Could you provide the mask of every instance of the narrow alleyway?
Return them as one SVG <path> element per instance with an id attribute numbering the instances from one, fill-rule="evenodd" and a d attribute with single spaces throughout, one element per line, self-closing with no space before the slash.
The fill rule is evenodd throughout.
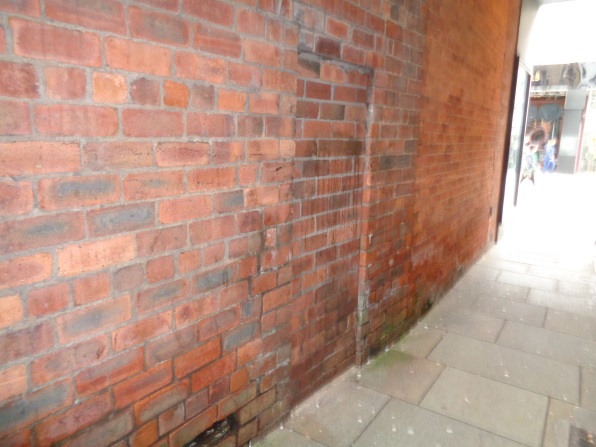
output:
<path id="1" fill-rule="evenodd" d="M 296 408 L 283 426 L 255 445 L 259 447 L 280 446 L 304 447 L 375 446 L 398 447 L 522 446 L 579 447 L 595 445 L 596 423 L 596 203 L 596 174 L 537 176 L 536 184 L 521 184 L 518 207 L 505 209 L 504 237 L 477 262 L 444 298 L 401 341 L 364 367 L 351 369 Z"/>

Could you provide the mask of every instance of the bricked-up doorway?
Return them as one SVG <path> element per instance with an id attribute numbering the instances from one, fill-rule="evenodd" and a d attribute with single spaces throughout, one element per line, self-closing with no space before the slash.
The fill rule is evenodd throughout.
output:
<path id="1" fill-rule="evenodd" d="M 372 73 L 370 69 L 324 58 L 312 53 L 302 53 L 299 57 L 300 73 L 297 86 L 296 123 L 296 153 L 295 164 L 298 175 L 294 184 L 295 201 L 294 210 L 294 250 L 296 270 L 300 293 L 292 302 L 296 313 L 293 319 L 292 356 L 294 385 L 303 390 L 313 389 L 354 362 L 356 350 L 356 320 L 358 305 L 358 274 L 361 226 L 360 211 L 363 187 L 364 158 L 367 129 L 367 103 Z"/>

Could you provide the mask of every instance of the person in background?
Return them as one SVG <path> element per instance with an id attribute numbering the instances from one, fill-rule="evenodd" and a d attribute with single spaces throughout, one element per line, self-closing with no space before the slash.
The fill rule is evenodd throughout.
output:
<path id="1" fill-rule="evenodd" d="M 524 145 L 523 156 L 522 175 L 520 183 L 524 181 L 522 180 L 529 179 L 534 185 L 535 183 L 534 175 L 539 163 L 538 158 L 538 150 L 539 146 L 532 144 L 528 139 Z"/>
<path id="2" fill-rule="evenodd" d="M 553 173 L 556 165 L 556 147 L 557 139 L 552 139 L 547 142 L 545 149 L 545 153 L 543 165 L 542 174 L 548 172 Z"/>

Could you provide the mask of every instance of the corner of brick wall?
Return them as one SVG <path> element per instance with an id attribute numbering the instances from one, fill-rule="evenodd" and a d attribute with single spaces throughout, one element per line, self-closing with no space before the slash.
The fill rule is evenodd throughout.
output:
<path id="1" fill-rule="evenodd" d="M 458 71 L 493 66 L 494 59 L 479 53 L 500 54 L 512 43 L 501 35 L 510 18 L 495 6 L 459 17 L 421 0 L 326 1 L 316 0 L 28 0 L 0 2 L 0 443 L 4 446 L 84 445 L 183 446 L 218 421 L 233 418 L 235 430 L 221 445 L 243 445 L 287 415 L 292 405 L 354 363 L 362 363 L 401 334 L 419 316 L 423 287 L 443 287 L 459 265 L 438 263 L 454 246 L 462 264 L 486 245 L 487 217 L 468 219 L 442 212 L 456 199 L 483 212 L 490 200 L 491 165 L 487 163 L 449 170 L 448 180 L 467 173 L 481 192 L 443 180 L 435 186 L 436 154 L 451 147 L 455 164 L 480 134 L 483 150 L 494 151 L 503 125 L 495 84 L 505 85 L 509 53 L 485 81 L 492 94 L 488 110 L 465 98 L 481 93 L 480 87 L 466 94 Z M 490 27 L 476 56 L 471 55 L 451 74 L 434 72 L 444 50 L 458 55 L 469 32 L 463 24 L 477 21 Z M 463 112 L 485 110 L 493 128 L 446 131 L 461 123 L 448 113 L 454 102 Z M 438 39 L 441 20 L 462 20 L 451 39 Z M 434 97 L 445 75 L 453 94 Z M 438 184 L 446 188 L 446 196 L 435 193 Z"/>

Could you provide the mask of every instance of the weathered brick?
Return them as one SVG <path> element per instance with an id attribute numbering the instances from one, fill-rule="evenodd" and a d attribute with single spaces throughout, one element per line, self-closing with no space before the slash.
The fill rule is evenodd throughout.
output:
<path id="1" fill-rule="evenodd" d="M 124 296 L 100 303 L 80 310 L 76 310 L 56 318 L 59 339 L 64 343 L 67 343 L 87 335 L 98 332 L 104 329 L 115 326 L 131 319 L 131 304 L 129 295 Z"/>
<path id="2" fill-rule="evenodd" d="M 190 351 L 175 358 L 174 363 L 174 369 L 176 377 L 179 378 L 183 377 L 193 372 L 210 363 L 219 357 L 221 352 L 221 342 L 218 337 L 191 350 Z"/>
<path id="3" fill-rule="evenodd" d="M 218 93 L 218 109 L 222 111 L 232 111 L 241 112 L 245 110 L 245 106 L 247 101 L 246 94 L 247 93 L 230 90 L 224 90 L 220 89 Z"/>
<path id="4" fill-rule="evenodd" d="M 127 90 L 126 81 L 123 75 L 112 73 L 94 72 L 92 76 L 93 94 L 93 101 L 100 103 L 125 103 L 127 100 Z"/>
<path id="5" fill-rule="evenodd" d="M 47 418 L 35 427 L 34 434 L 36 442 L 40 445 L 47 443 L 55 443 L 71 436 L 76 433 L 101 421 L 112 411 L 112 405 L 109 393 L 103 393 L 103 394 L 90 398 L 72 407 L 67 411 L 61 414 Z"/>
<path id="6" fill-rule="evenodd" d="M 223 59 L 208 58 L 189 52 L 176 52 L 175 57 L 175 70 L 178 77 L 203 81 L 208 83 L 221 84 L 225 82 L 226 78 L 226 63 Z"/>
<path id="7" fill-rule="evenodd" d="M 110 281 L 108 273 L 101 273 L 96 275 L 75 279 L 73 282 L 73 295 L 75 304 L 78 305 L 86 304 L 107 297 L 110 293 Z"/>
<path id="8" fill-rule="evenodd" d="M 151 105 L 155 106 L 160 105 L 161 98 L 159 82 L 145 78 L 140 78 L 131 82 L 130 93 L 133 103 L 144 105 Z"/>
<path id="9" fill-rule="evenodd" d="M 265 33 L 265 23 L 266 23 L 264 15 L 254 11 L 246 9 L 238 11 L 238 17 L 237 24 L 239 32 L 252 35 L 264 37 Z"/>
<path id="10" fill-rule="evenodd" d="M 201 51 L 228 57 L 238 58 L 241 54 L 242 48 L 242 44 L 239 35 L 234 32 L 213 27 L 203 23 L 196 24 L 194 35 L 194 47 Z"/>
<path id="11" fill-rule="evenodd" d="M 158 425 L 157 420 L 152 420 L 137 430 L 130 436 L 129 441 L 131 447 L 144 447 L 152 444 L 159 438 Z"/>
<path id="12" fill-rule="evenodd" d="M 96 394 L 95 393 L 134 375 L 141 371 L 143 367 L 143 356 L 142 349 L 128 351 L 114 356 L 104 361 L 82 371 L 75 376 L 75 384 L 77 393 L 84 396 Z"/>
<path id="13" fill-rule="evenodd" d="M 114 175 L 100 175 L 96 176 L 59 178 L 53 179 L 44 179 L 39 182 L 39 201 L 41 209 L 53 210 L 81 206 L 90 206 L 115 202 L 119 199 L 120 193 L 120 181 L 118 177 Z"/>
<path id="14" fill-rule="evenodd" d="M 189 228 L 192 244 L 200 244 L 205 242 L 218 240 L 233 236 L 236 230 L 235 220 L 233 216 L 226 216 L 218 218 L 192 223 Z"/>
<path id="15" fill-rule="evenodd" d="M 58 251 L 58 268 L 60 276 L 68 276 L 101 269 L 107 266 L 126 262 L 132 260 L 135 256 L 135 250 L 134 237 L 131 235 L 126 235 L 104 240 L 69 246 Z"/>
<path id="16" fill-rule="evenodd" d="M 86 92 L 86 78 L 85 71 L 81 69 L 72 67 L 44 66 L 45 88 L 46 95 L 51 98 L 68 100 L 73 99 L 80 99 L 84 97 Z"/>
<path id="17" fill-rule="evenodd" d="M 164 82 L 164 103 L 166 106 L 182 108 L 187 108 L 189 103 L 190 93 L 189 88 L 184 84 L 179 83 L 168 80 Z"/>
<path id="18" fill-rule="evenodd" d="M 213 85 L 206 86 L 202 85 L 193 85 L 191 89 L 190 105 L 190 109 L 210 110 L 214 108 L 215 102 L 215 90 Z"/>
<path id="19" fill-rule="evenodd" d="M 102 236 L 137 230 L 146 228 L 154 224 L 155 220 L 154 204 L 150 203 L 139 204 L 100 209 L 91 211 L 87 214 L 87 218 L 89 227 L 89 234 L 92 236 Z"/>
<path id="20" fill-rule="evenodd" d="M 233 353 L 221 359 L 220 359 L 213 363 L 202 368 L 193 374 L 191 381 L 193 394 L 211 385 L 222 378 L 232 373 L 236 366 L 236 354 Z"/>
<path id="21" fill-rule="evenodd" d="M 20 257 L 0 262 L 0 289 L 15 287 L 27 284 L 31 284 L 45 280 L 50 277 L 52 268 L 52 256 L 48 253 L 41 253 L 33 255 Z"/>
<path id="22" fill-rule="evenodd" d="M 113 387 L 115 407 L 122 408 L 127 406 L 171 383 L 172 379 L 172 367 L 171 362 L 167 362 L 154 367 L 118 384 Z"/>
<path id="23" fill-rule="evenodd" d="M 116 134 L 118 130 L 118 119 L 116 110 L 108 107 L 100 107 L 80 105 L 73 105 L 60 104 L 56 105 L 39 105 L 35 107 L 34 111 L 36 119 L 36 127 L 39 132 L 45 135 L 62 136 L 87 136 L 91 137 L 112 136 Z"/>
<path id="24" fill-rule="evenodd" d="M 0 101 L 0 133 L 3 135 L 25 135 L 31 133 L 31 123 L 29 105 L 23 102 L 9 101 Z"/>
<path id="25" fill-rule="evenodd" d="M 228 81 L 239 86 L 250 87 L 260 87 L 262 78 L 261 72 L 258 68 L 239 63 L 229 62 L 228 65 Z"/>
<path id="26" fill-rule="evenodd" d="M 104 418 L 102 422 L 93 426 L 93 428 L 82 433 L 67 444 L 70 447 L 84 447 L 92 445 L 99 447 L 108 447 L 121 438 L 132 432 L 134 428 L 134 420 L 131 412 L 127 411 L 109 418 Z"/>
<path id="27" fill-rule="evenodd" d="M 79 343 L 66 347 L 33 361 L 31 365 L 31 376 L 33 385 L 41 385 L 76 372 L 84 367 L 104 359 L 108 355 L 109 343 L 108 338 L 104 335 Z"/>
<path id="28" fill-rule="evenodd" d="M 159 110 L 127 109 L 122 112 L 123 129 L 125 135 L 133 137 L 154 137 L 181 136 L 184 129 L 182 114 L 179 112 Z"/>
<path id="29" fill-rule="evenodd" d="M 0 298 L 0 329 L 8 327 L 22 320 L 24 314 L 23 310 L 23 306 L 20 295 L 11 295 L 9 296 L 5 296 Z"/>
<path id="30" fill-rule="evenodd" d="M 253 340 L 259 333 L 259 328 L 258 323 L 252 322 L 240 326 L 237 328 L 226 333 L 223 337 L 223 348 L 224 352 L 230 351 L 236 349 L 242 345 L 246 344 Z"/>
<path id="31" fill-rule="evenodd" d="M 156 159 L 157 165 L 166 167 L 179 166 L 204 165 L 209 163 L 210 159 L 210 147 L 208 143 L 199 143 L 187 142 L 185 143 L 159 143 L 156 149 Z"/>
<path id="32" fill-rule="evenodd" d="M 172 312 L 168 311 L 143 319 L 113 331 L 112 336 L 112 343 L 114 350 L 119 351 L 124 350 L 143 343 L 148 340 L 166 332 L 170 329 L 172 320 Z"/>
<path id="33" fill-rule="evenodd" d="M 282 54 L 281 49 L 273 45 L 259 41 L 248 40 L 244 40 L 243 43 L 246 61 L 271 67 L 277 68 L 282 66 Z"/>
<path id="34" fill-rule="evenodd" d="M 231 265 L 219 268 L 206 272 L 202 272 L 193 278 L 193 287 L 195 292 L 202 293 L 221 286 L 229 284 L 232 280 L 235 272 L 235 268 Z"/>
<path id="35" fill-rule="evenodd" d="M 171 68 L 170 59 L 170 50 L 165 48 L 150 45 L 114 37 L 107 37 L 104 42 L 106 55 L 106 59 L 108 66 L 129 71 L 145 73 L 160 76 L 166 76 L 170 75 Z"/>
<path id="36" fill-rule="evenodd" d="M 126 176 L 124 180 L 124 187 L 125 197 L 129 200 L 136 200 L 149 199 L 177 195 L 184 193 L 184 175 L 182 171 L 158 171 L 160 172 L 142 173 L 137 173 Z"/>
<path id="37" fill-rule="evenodd" d="M 142 285 L 144 281 L 144 272 L 142 264 L 136 264 L 121 268 L 113 273 L 113 286 L 116 291 L 124 291 L 136 289 Z"/>
<path id="38" fill-rule="evenodd" d="M 280 98 L 278 94 L 268 93 L 258 93 L 254 94 L 249 94 L 249 110 L 251 113 L 268 114 L 278 114 L 280 111 Z"/>
<path id="39" fill-rule="evenodd" d="M 5 53 L 6 51 L 6 33 L 4 27 L 0 26 L 0 53 Z"/>
<path id="40" fill-rule="evenodd" d="M 234 8 L 231 4 L 218 0 L 183 0 L 183 8 L 186 13 L 199 17 L 203 20 L 205 20 L 224 26 L 229 27 L 233 26 L 235 13 Z"/>
<path id="41" fill-rule="evenodd" d="M 149 231 L 137 234 L 137 247 L 139 256 L 145 256 L 179 249 L 186 246 L 187 233 L 184 225 L 172 227 Z"/>
<path id="42" fill-rule="evenodd" d="M 236 191 L 224 192 L 214 195 L 213 199 L 214 205 L 213 203 L 214 209 L 217 213 L 227 213 L 236 211 L 240 211 L 243 209 L 244 201 L 244 195 L 242 190 L 238 190 Z"/>
<path id="43" fill-rule="evenodd" d="M 47 0 L 45 7 L 46 15 L 50 18 L 60 21 L 77 25 L 84 27 L 106 31 L 118 34 L 125 34 L 126 30 L 124 8 L 122 4 L 113 0 L 89 0 L 82 2 L 75 0 Z"/>
<path id="44" fill-rule="evenodd" d="M 159 208 L 159 221 L 162 223 L 171 223 L 207 217 L 211 214 L 211 198 L 207 196 L 194 196 L 192 197 L 186 197 L 179 199 L 165 200 L 160 203 Z"/>
<path id="45" fill-rule="evenodd" d="M 0 0 L 0 11 L 10 12 L 28 15 L 36 17 L 40 15 L 40 7 L 39 0 L 22 0 L 18 1 L 8 0 Z"/>
<path id="46" fill-rule="evenodd" d="M 32 183 L 28 181 L 15 181 L 8 179 L 5 181 L 0 181 L 0 216 L 15 216 L 29 213 L 33 208 L 34 204 Z"/>
<path id="47" fill-rule="evenodd" d="M 136 420 L 138 424 L 142 424 L 152 419 L 170 408 L 183 401 L 188 397 L 189 387 L 187 382 L 181 382 L 166 387 L 138 402 L 134 404 Z"/>
<path id="48" fill-rule="evenodd" d="M 139 38 L 181 46 L 186 46 L 189 42 L 189 27 L 188 22 L 170 15 L 149 11 L 134 6 L 129 9 L 129 21 L 132 35 Z"/>
<path id="49" fill-rule="evenodd" d="M 101 56 L 100 39 L 96 34 L 63 28 L 41 23 L 27 21 L 13 17 L 9 20 L 14 36 L 14 53 L 21 56 L 96 67 L 101 65 Z"/>
<path id="50" fill-rule="evenodd" d="M 180 279 L 173 282 L 168 283 L 155 287 L 143 290 L 136 296 L 136 305 L 139 312 L 143 313 L 168 306 L 183 299 L 187 298 L 189 289 L 187 280 L 184 279 Z"/>
<path id="51" fill-rule="evenodd" d="M 0 402 L 3 402 L 9 399 L 22 394 L 26 392 L 28 387 L 27 382 L 27 372 L 25 364 L 18 364 L 0 371 Z"/>
<path id="52" fill-rule="evenodd" d="M 153 162 L 152 157 L 152 143 L 126 141 L 128 142 L 112 142 L 90 143 L 86 144 L 83 150 L 84 165 L 89 168 L 96 171 L 127 169 L 151 166 Z"/>
<path id="53" fill-rule="evenodd" d="M 245 388 L 240 390 L 221 401 L 218 405 L 218 414 L 220 418 L 225 418 L 254 399 L 257 395 L 256 384 L 252 383 Z"/>
<path id="54" fill-rule="evenodd" d="M 240 322 L 240 307 L 232 307 L 234 308 L 227 309 L 218 313 L 211 314 L 208 319 L 201 320 L 199 324 L 199 330 L 201 339 L 205 340 L 220 334 L 237 326 Z"/>
<path id="55" fill-rule="evenodd" d="M 81 213 L 69 213 L 50 216 L 43 216 L 30 218 L 18 221 L 9 221 L 0 223 L 0 254 L 6 254 L 13 253 L 33 248 L 45 247 L 71 241 L 76 241 L 84 238 L 84 228 L 83 217 Z"/>
<path id="56" fill-rule="evenodd" d="M 173 11 L 178 11 L 179 7 L 179 0 L 139 0 L 139 2 L 158 8 Z"/>
<path id="57" fill-rule="evenodd" d="M 173 256 L 163 256 L 163 257 L 152 259 L 147 261 L 146 268 L 146 277 L 148 282 L 151 283 L 161 282 L 162 281 L 173 278 L 175 274 L 175 267 L 174 260 Z"/>
<path id="58" fill-rule="evenodd" d="M 68 381 L 64 381 L 53 384 L 13 401 L 0 409 L 0 433 L 5 434 L 26 426 L 62 409 L 73 402 L 73 394 Z"/>
<path id="59" fill-rule="evenodd" d="M 3 73 L 0 77 L 0 95 L 5 96 L 10 96 L 22 98 L 35 98 L 39 97 L 39 84 L 37 72 L 35 68 L 32 64 L 23 64 L 6 61 L 0 61 L 0 73 Z"/>
<path id="60" fill-rule="evenodd" d="M 28 315 L 31 317 L 36 317 L 54 313 L 66 309 L 70 303 L 70 286 L 66 283 L 62 283 L 37 289 L 30 291 L 27 300 L 27 305 Z"/>
<path id="61" fill-rule="evenodd" d="M 185 414 L 185 407 L 183 403 L 179 403 L 179 404 L 162 413 L 158 418 L 159 432 L 162 436 L 173 431 L 176 428 L 180 426 L 184 423 L 186 417 Z"/>
<path id="62" fill-rule="evenodd" d="M 9 176 L 35 175 L 48 173 L 77 172 L 80 168 L 80 153 L 78 144 L 53 142 L 38 142 L 22 142 L 0 143 L 0 175 Z"/>
<path id="63" fill-rule="evenodd" d="M 210 114 L 193 112 L 187 114 L 187 133 L 190 135 L 195 135 L 203 137 L 229 137 L 234 135 L 235 131 L 235 127 L 233 118 L 231 115 L 223 114 Z"/>
<path id="64" fill-rule="evenodd" d="M 235 168 L 202 168 L 189 172 L 188 177 L 188 187 L 189 191 L 207 191 L 217 189 L 228 189 L 233 187 L 235 182 Z"/>

